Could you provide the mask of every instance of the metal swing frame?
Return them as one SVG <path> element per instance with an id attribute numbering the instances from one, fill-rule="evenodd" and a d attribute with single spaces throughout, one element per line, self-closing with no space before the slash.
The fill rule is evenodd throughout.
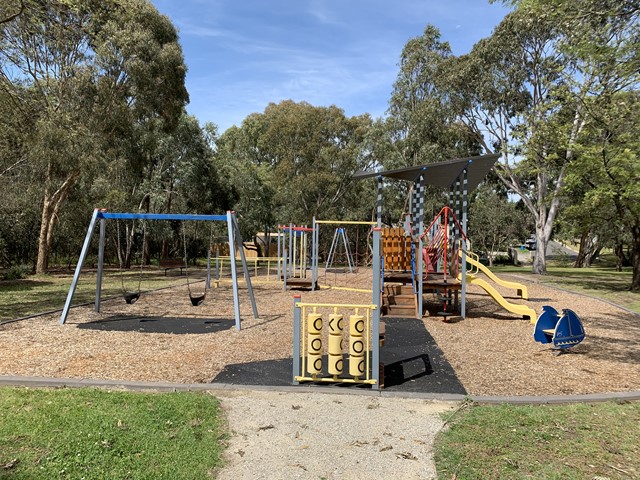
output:
<path id="1" fill-rule="evenodd" d="M 100 313 L 106 230 L 106 221 L 110 219 L 134 219 L 168 221 L 174 220 L 183 221 L 187 220 L 196 221 L 222 221 L 227 222 L 228 238 L 230 251 L 234 306 L 234 313 L 236 329 L 241 330 L 240 307 L 236 258 L 236 252 L 239 250 L 244 276 L 247 286 L 254 318 L 258 318 L 258 313 L 239 228 L 237 222 L 235 212 L 229 211 L 224 215 L 174 214 L 117 213 L 110 213 L 103 209 L 95 209 L 91 219 L 72 281 L 59 322 L 61 325 L 65 324 L 80 275 L 82 267 L 86 259 L 96 224 L 99 220 L 99 244 L 97 276 L 96 282 L 95 311 Z"/>
<path id="2" fill-rule="evenodd" d="M 325 275 L 333 266 L 337 252 L 341 244 L 344 246 L 344 250 L 347 263 L 347 266 L 349 273 L 353 273 L 355 269 L 355 263 L 350 249 L 348 236 L 345 227 L 338 227 L 335 231 L 334 235 L 327 258 L 324 269 Z"/>

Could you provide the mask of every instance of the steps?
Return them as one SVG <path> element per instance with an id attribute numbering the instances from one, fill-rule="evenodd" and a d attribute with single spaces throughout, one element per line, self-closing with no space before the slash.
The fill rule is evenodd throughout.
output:
<path id="1" fill-rule="evenodd" d="M 411 285 L 385 285 L 382 301 L 382 317 L 414 318 L 419 318 L 417 315 L 417 299 L 414 293 Z"/>

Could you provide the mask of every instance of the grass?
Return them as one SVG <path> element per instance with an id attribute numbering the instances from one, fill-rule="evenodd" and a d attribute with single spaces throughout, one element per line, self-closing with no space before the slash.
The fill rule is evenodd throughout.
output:
<path id="1" fill-rule="evenodd" d="M 547 275 L 533 275 L 529 267 L 504 266 L 494 267 L 494 272 L 514 273 L 520 275 L 530 275 L 538 281 L 575 292 L 585 294 L 606 300 L 625 307 L 640 314 L 640 292 L 632 292 L 628 290 L 631 284 L 632 274 L 631 268 L 623 268 L 622 272 L 617 272 L 611 264 L 610 259 L 605 257 L 598 265 L 587 268 L 574 268 L 565 262 L 554 261 L 547 263 Z"/>
<path id="2" fill-rule="evenodd" d="M 20 280 L 0 281 L 0 322 L 39 313 L 63 308 L 73 276 L 72 272 L 46 274 L 44 275 L 34 275 Z M 103 279 L 102 299 L 114 296 L 120 297 L 122 293 L 122 282 L 127 291 L 137 291 L 139 278 L 141 291 L 186 283 L 185 276 L 179 276 L 171 271 L 168 276 L 164 276 L 164 271 L 153 269 L 144 271 L 141 276 L 139 269 L 132 269 L 121 274 L 117 271 L 105 271 Z M 95 301 L 96 275 L 95 270 L 82 271 L 73 300 L 73 305 Z M 201 278 L 201 269 L 197 272 L 190 272 L 190 276 L 195 275 Z"/>
<path id="3" fill-rule="evenodd" d="M 450 423 L 450 427 L 437 435 L 434 453 L 438 474 L 441 479 L 570 479 L 623 479 L 640 477 L 640 441 L 638 435 L 640 420 L 640 403 L 621 403 L 610 402 L 594 404 L 519 406 L 506 405 L 494 406 L 473 406 L 458 414 Z"/>
<path id="4" fill-rule="evenodd" d="M 123 479 L 212 479 L 211 472 L 220 466 L 223 437 L 217 400 L 209 395 L 186 392 L 178 393 L 136 393 L 91 389 L 47 390 L 16 388 L 0 388 L 0 479 Z"/>

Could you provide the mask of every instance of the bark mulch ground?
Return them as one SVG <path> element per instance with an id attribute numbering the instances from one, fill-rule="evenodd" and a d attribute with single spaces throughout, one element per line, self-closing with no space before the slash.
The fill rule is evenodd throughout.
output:
<path id="1" fill-rule="evenodd" d="M 211 290 L 204 305 L 192 308 L 185 286 L 145 294 L 132 306 L 118 300 L 104 301 L 102 312 L 97 314 L 90 306 L 72 309 L 66 325 L 58 325 L 59 315 L 49 315 L 0 326 L 0 374 L 141 381 L 210 382 L 230 365 L 292 358 L 293 295 L 300 292 L 304 302 L 335 303 L 371 303 L 371 293 L 328 289 L 312 292 L 282 291 L 281 284 L 257 282 L 254 287 L 260 318 L 253 320 L 246 290 L 241 288 L 242 331 L 234 328 L 232 291 L 228 284 Z M 482 291 L 473 285 L 468 292 L 467 319 L 445 323 L 435 317 L 426 317 L 421 322 L 441 350 L 467 392 L 474 395 L 552 395 L 615 392 L 640 390 L 640 317 L 604 302 L 531 282 L 528 302 L 512 298 L 513 303 L 527 303 L 539 313 L 543 305 L 572 309 L 581 317 L 587 336 L 583 343 L 557 357 L 547 346 L 534 342 L 532 324 L 503 310 Z M 370 288 L 370 273 L 337 275 L 320 280 L 329 285 Z M 506 296 L 512 293 L 498 288 Z"/>

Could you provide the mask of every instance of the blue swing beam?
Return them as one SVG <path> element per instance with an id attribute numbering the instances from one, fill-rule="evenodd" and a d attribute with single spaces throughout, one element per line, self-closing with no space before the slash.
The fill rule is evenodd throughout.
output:
<path id="1" fill-rule="evenodd" d="M 233 290 L 235 324 L 238 332 L 241 328 L 237 271 L 235 256 L 236 249 L 239 249 L 245 279 L 251 303 L 254 318 L 258 318 L 258 313 L 243 247 L 242 240 L 235 216 L 235 212 L 229 211 L 224 215 L 182 214 L 123 213 L 111 213 L 103 209 L 96 208 L 93 213 L 74 274 L 73 278 L 60 319 L 60 325 L 65 324 L 71 304 L 77 285 L 82 267 L 86 259 L 96 223 L 100 220 L 99 248 L 95 303 L 95 311 L 100 313 L 105 241 L 106 220 L 113 219 L 133 220 L 134 219 L 164 221 L 176 220 L 181 221 L 223 221 L 227 223 L 230 254 L 233 259 L 231 267 Z"/>

